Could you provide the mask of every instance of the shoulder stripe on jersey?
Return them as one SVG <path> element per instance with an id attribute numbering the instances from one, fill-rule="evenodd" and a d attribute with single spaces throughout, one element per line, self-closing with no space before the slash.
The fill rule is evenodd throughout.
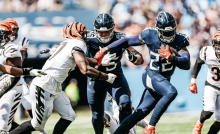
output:
<path id="1" fill-rule="evenodd" d="M 24 36 L 22 43 L 22 47 L 24 44 L 24 42 L 26 38 Z"/>
<path id="2" fill-rule="evenodd" d="M 204 50 L 204 58 L 206 61 L 206 55 L 207 45 Z"/>

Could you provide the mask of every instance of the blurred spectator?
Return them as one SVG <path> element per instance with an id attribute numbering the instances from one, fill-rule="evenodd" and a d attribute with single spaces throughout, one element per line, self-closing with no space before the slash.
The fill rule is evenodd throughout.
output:
<path id="1" fill-rule="evenodd" d="M 72 106 L 74 110 L 76 109 L 78 102 L 80 98 L 79 97 L 79 89 L 77 85 L 77 83 L 78 83 L 76 79 L 71 79 L 69 85 L 65 88 L 65 92 L 69 98 Z"/>

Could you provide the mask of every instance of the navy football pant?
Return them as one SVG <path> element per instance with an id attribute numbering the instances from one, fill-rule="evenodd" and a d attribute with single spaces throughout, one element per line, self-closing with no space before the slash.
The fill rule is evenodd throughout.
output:
<path id="1" fill-rule="evenodd" d="M 163 76 L 156 72 L 152 71 L 147 67 L 144 72 L 143 76 L 142 77 L 143 83 L 146 88 L 143 94 L 139 104 L 134 113 L 126 118 L 120 125 L 118 129 L 116 130 L 114 134 L 123 134 L 127 132 L 129 130 L 139 121 L 145 117 L 154 109 L 152 116 L 150 120 L 149 124 L 153 126 L 156 126 L 156 124 L 159 120 L 162 115 L 170 104 L 175 98 L 177 95 L 177 91 L 173 85 L 165 78 Z"/>
<path id="2" fill-rule="evenodd" d="M 87 85 L 87 96 L 88 102 L 92 112 L 92 119 L 93 127 L 95 131 L 96 134 L 103 134 L 103 129 L 104 125 L 103 121 L 104 111 L 104 101 L 106 97 L 106 93 L 108 92 L 114 99 L 117 103 L 118 105 L 122 105 L 122 110 L 119 111 L 119 119 L 121 123 L 127 116 L 129 116 L 132 112 L 131 107 L 130 94 L 130 90 L 127 82 L 122 71 L 120 71 L 117 76 L 113 84 L 111 84 L 105 81 L 91 81 L 91 78 L 88 78 Z"/>

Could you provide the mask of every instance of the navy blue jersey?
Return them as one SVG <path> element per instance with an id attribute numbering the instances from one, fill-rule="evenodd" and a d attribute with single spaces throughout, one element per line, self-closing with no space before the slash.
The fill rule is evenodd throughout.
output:
<path id="1" fill-rule="evenodd" d="M 168 77 L 172 76 L 176 66 L 171 62 L 167 62 L 164 58 L 160 57 L 159 50 L 161 45 L 168 45 L 172 47 L 178 51 L 183 47 L 185 47 L 189 45 L 189 41 L 187 36 L 185 34 L 177 33 L 176 32 L 176 36 L 173 42 L 166 44 L 161 41 L 158 36 L 158 34 L 156 28 L 146 28 L 145 31 L 144 29 L 140 35 L 140 36 L 148 47 L 150 56 L 150 62 L 149 66 L 151 70 L 159 72 L 162 75 L 167 78 Z"/>
<path id="2" fill-rule="evenodd" d="M 89 39 L 86 44 L 87 44 L 87 51 L 86 56 L 91 58 L 95 58 L 95 54 L 100 50 L 100 46 L 102 48 L 108 45 L 113 42 L 122 38 L 126 36 L 125 35 L 124 33 L 114 32 L 114 36 L 108 44 L 102 44 L 95 36 L 95 34 L 93 30 L 88 37 Z M 115 57 L 112 61 L 116 62 L 115 63 L 114 65 L 108 66 L 100 66 L 97 68 L 96 69 L 103 72 L 107 73 L 111 73 L 116 74 L 121 70 L 121 63 L 120 61 L 123 55 L 124 49 L 120 49 L 118 50 L 110 51 L 110 54 L 116 53 L 116 59 Z"/>

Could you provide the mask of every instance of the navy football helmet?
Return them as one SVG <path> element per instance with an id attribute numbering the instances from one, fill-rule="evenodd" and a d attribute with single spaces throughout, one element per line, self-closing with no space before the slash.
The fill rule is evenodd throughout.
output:
<path id="1" fill-rule="evenodd" d="M 109 14 L 105 13 L 101 13 L 103 14 L 99 14 L 97 18 L 95 19 L 94 26 L 96 36 L 98 40 L 102 43 L 107 43 L 112 39 L 114 35 L 114 32 L 115 24 L 113 19 Z M 98 31 L 111 31 L 109 36 L 101 37 L 98 33 Z"/>
<path id="2" fill-rule="evenodd" d="M 159 37 L 161 41 L 167 43 L 171 43 L 175 38 L 176 34 L 176 30 L 177 24 L 175 18 L 170 13 L 166 12 L 163 12 L 159 13 L 159 14 L 156 19 L 156 27 Z"/>

